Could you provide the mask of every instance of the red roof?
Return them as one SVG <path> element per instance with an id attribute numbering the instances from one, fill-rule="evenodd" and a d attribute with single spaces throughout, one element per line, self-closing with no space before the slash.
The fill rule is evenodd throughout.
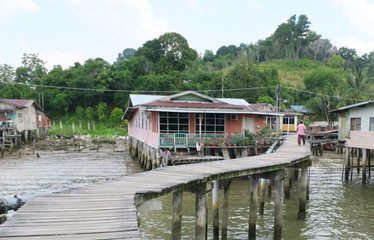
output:
<path id="1" fill-rule="evenodd" d="M 10 105 L 14 105 L 14 106 L 22 108 L 26 108 L 30 106 L 34 103 L 34 100 L 18 99 L 0 99 L 0 102 L 2 102 L 6 103 Z"/>
<path id="2" fill-rule="evenodd" d="M 164 107 L 171 107 L 190 108 L 212 108 L 231 109 L 235 109 L 248 110 L 247 106 L 241 105 L 236 105 L 224 103 L 211 103 L 191 102 L 178 102 L 158 101 L 155 101 L 141 105 L 144 106 Z"/>

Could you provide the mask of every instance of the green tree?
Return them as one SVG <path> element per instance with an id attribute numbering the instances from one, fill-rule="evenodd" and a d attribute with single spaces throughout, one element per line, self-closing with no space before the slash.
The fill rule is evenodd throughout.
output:
<path id="1" fill-rule="evenodd" d="M 15 81 L 15 71 L 13 67 L 7 64 L 0 64 L 0 82 L 4 82 L 11 83 Z"/>
<path id="2" fill-rule="evenodd" d="M 63 110 L 65 112 L 66 116 L 68 116 L 68 112 L 69 108 L 71 101 L 70 103 L 69 95 L 65 93 L 58 93 L 53 100 L 53 103 L 56 109 L 61 110 Z"/>
<path id="3" fill-rule="evenodd" d="M 164 34 L 159 37 L 159 41 L 161 46 L 162 54 L 160 61 L 161 67 L 164 72 L 169 72 L 174 70 L 181 71 L 185 70 L 189 66 L 191 66 L 193 61 L 197 58 L 197 53 L 195 49 L 190 48 L 186 39 L 181 35 L 177 33 L 173 32 L 169 32 Z"/>
<path id="4" fill-rule="evenodd" d="M 97 107 L 98 120 L 99 119 L 101 121 L 105 120 L 107 116 L 106 117 L 107 103 L 103 102 L 100 102 Z"/>
<path id="5" fill-rule="evenodd" d="M 77 106 L 76 111 L 76 113 L 79 119 L 84 119 L 85 115 L 85 109 L 81 106 Z"/>
<path id="6" fill-rule="evenodd" d="M 95 113 L 93 108 L 91 107 L 87 107 L 85 110 L 85 115 L 88 120 L 94 120 L 95 116 Z"/>
<path id="7" fill-rule="evenodd" d="M 268 96 L 260 96 L 257 101 L 257 103 L 269 103 L 273 105 L 274 107 L 275 105 L 275 101 L 272 97 Z"/>
<path id="8" fill-rule="evenodd" d="M 119 127 L 123 121 L 122 118 L 123 114 L 124 114 L 123 110 L 117 107 L 115 107 L 112 111 L 110 117 L 110 122 L 114 125 L 112 126 Z"/>

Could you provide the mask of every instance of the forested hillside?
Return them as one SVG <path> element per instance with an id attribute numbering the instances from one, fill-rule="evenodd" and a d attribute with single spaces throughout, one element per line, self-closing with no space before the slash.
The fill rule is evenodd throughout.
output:
<path id="1" fill-rule="evenodd" d="M 0 64 L 0 98 L 11 98 L 34 99 L 53 117 L 71 114 L 85 114 L 97 119 L 111 113 L 113 109 L 126 109 L 129 93 L 170 94 L 186 90 L 194 90 L 215 97 L 229 97 L 245 98 L 249 103 L 268 102 L 286 109 L 289 104 L 306 105 L 317 113 L 320 119 L 331 120 L 327 110 L 373 97 L 374 83 L 374 51 L 360 56 L 352 49 L 344 47 L 338 49 L 328 40 L 310 29 L 310 23 L 306 15 L 294 16 L 289 17 L 287 22 L 280 24 L 272 35 L 255 43 L 243 43 L 238 46 L 232 45 L 220 47 L 215 53 L 210 49 L 200 54 L 189 46 L 187 39 L 175 32 L 169 32 L 146 42 L 139 49 L 126 48 L 120 53 L 114 63 L 110 63 L 100 58 L 86 60 L 83 64 L 77 63 L 67 69 L 57 66 L 50 70 L 46 69 L 44 60 L 40 59 L 38 54 L 24 54 L 21 67 L 15 68 L 7 64 Z"/>

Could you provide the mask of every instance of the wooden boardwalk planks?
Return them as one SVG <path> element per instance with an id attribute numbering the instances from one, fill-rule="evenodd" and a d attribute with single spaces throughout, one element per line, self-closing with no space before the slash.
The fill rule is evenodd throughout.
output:
<path id="1" fill-rule="evenodd" d="M 107 239 L 140 239 L 138 233 L 137 216 L 135 204 L 135 195 L 139 194 L 168 192 L 171 188 L 204 180 L 210 178 L 220 179 L 229 178 L 230 173 L 246 174 L 256 172 L 256 173 L 274 170 L 274 167 L 283 168 L 307 159 L 310 154 L 309 148 L 305 146 L 297 147 L 296 136 L 290 135 L 276 153 L 243 158 L 193 164 L 164 167 L 130 176 L 111 182 L 99 183 L 84 187 L 71 190 L 58 194 L 41 195 L 32 199 L 0 227 L 0 240 L 7 240 L 19 239 L 23 240 L 68 239 L 84 240 Z"/>

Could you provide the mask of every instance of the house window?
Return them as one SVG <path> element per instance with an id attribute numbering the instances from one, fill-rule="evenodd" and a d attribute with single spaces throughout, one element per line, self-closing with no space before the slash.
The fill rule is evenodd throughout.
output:
<path id="1" fill-rule="evenodd" d="M 283 124 L 287 124 L 292 125 L 295 123 L 295 117 L 293 116 L 284 116 L 283 119 Z"/>
<path id="2" fill-rule="evenodd" d="M 184 113 L 166 112 L 160 112 L 160 132 L 163 133 L 188 133 L 189 131 L 189 117 L 188 113 Z"/>
<path id="3" fill-rule="evenodd" d="M 202 133 L 224 133 L 225 131 L 225 114 L 213 113 L 206 113 L 208 114 L 203 114 L 201 129 Z M 195 128 L 196 133 L 200 133 L 199 122 L 200 122 L 199 117 L 200 114 L 196 114 L 195 121 Z"/>
<path id="4" fill-rule="evenodd" d="M 18 113 L 18 122 L 22 123 L 23 122 L 23 118 L 22 113 Z"/>
<path id="5" fill-rule="evenodd" d="M 374 131 L 374 117 L 370 117 L 369 131 Z"/>
<path id="6" fill-rule="evenodd" d="M 361 118 L 351 118 L 350 130 L 353 131 L 361 131 Z"/>

